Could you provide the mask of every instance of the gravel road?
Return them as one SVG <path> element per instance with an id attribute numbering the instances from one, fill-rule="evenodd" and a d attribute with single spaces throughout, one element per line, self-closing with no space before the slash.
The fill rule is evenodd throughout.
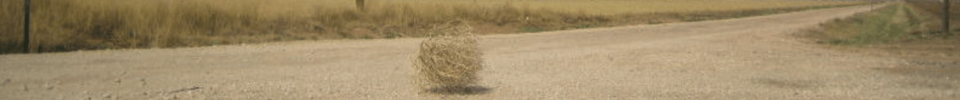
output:
<path id="1" fill-rule="evenodd" d="M 574 30 L 536 33 L 483 36 L 481 42 L 485 67 L 481 74 L 480 87 L 473 93 L 457 95 L 442 95 L 422 93 L 413 84 L 412 60 L 422 38 L 302 41 L 189 48 L 79 51 L 60 53 L 0 55 L 0 100 L 54 100 L 119 99 L 123 100 L 154 99 L 247 99 L 265 100 L 342 99 L 358 100 L 371 99 L 405 100 L 442 99 L 515 100 L 542 99 L 616 99 L 639 100 L 647 99 L 724 100 L 746 100 L 750 99 L 773 100 L 960 100 L 960 75 L 948 73 L 934 74 L 937 70 L 924 70 L 926 64 L 905 59 L 829 49 L 798 36 L 802 30 L 815 27 L 820 23 L 870 10 L 871 6 L 854 6 L 724 20 Z M 954 64 L 932 64 L 944 67 L 959 67 Z"/>

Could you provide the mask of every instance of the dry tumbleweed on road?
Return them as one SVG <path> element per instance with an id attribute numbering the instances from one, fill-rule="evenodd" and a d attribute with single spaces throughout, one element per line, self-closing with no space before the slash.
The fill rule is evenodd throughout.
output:
<path id="1" fill-rule="evenodd" d="M 413 64 L 417 71 L 416 81 L 424 91 L 436 93 L 455 94 L 472 93 L 473 90 L 470 85 L 473 85 L 479 80 L 477 74 L 482 68 L 482 64 L 481 53 L 477 41 L 477 37 L 470 33 L 472 29 L 469 25 L 461 21 L 451 21 L 444 25 L 436 27 L 433 29 L 430 37 L 422 42 Z"/>

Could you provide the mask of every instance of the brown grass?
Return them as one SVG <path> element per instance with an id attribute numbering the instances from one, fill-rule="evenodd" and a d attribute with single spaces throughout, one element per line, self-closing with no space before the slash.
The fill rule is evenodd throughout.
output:
<path id="1" fill-rule="evenodd" d="M 353 8 L 352 0 L 148 0 L 33 0 L 33 51 L 48 52 L 97 49 L 186 47 L 228 44 L 255 43 L 275 41 L 329 39 L 356 39 L 412 37 L 425 37 L 431 27 L 455 19 L 470 21 L 477 29 L 473 31 L 478 34 L 530 32 L 610 26 L 708 20 L 752 16 L 817 8 L 840 5 L 853 4 L 852 2 L 778 1 L 732 1 L 688 0 L 663 1 L 657 0 L 625 1 L 601 1 L 571 0 L 551 2 L 533 1 L 481 0 L 425 0 L 372 1 L 365 12 L 358 11 Z M 1 0 L 0 8 L 0 24 L 8 25 L 0 28 L 0 54 L 17 52 L 21 50 L 22 14 L 22 0 Z M 586 9 L 607 6 L 602 9 Z M 616 10 L 607 8 L 626 9 Z"/>
<path id="2" fill-rule="evenodd" d="M 454 21 L 444 25 L 435 27 L 430 37 L 422 42 L 419 52 L 414 62 L 414 66 L 417 70 L 417 81 L 421 88 L 427 91 L 444 93 L 457 92 L 461 92 L 468 87 L 478 81 L 477 72 L 482 69 L 482 61 L 476 37 L 470 33 L 471 27 L 461 21 Z"/>
<path id="3" fill-rule="evenodd" d="M 925 14 L 930 16 L 928 23 L 931 23 L 924 27 L 925 32 L 942 32 L 942 23 L 937 22 L 942 22 L 943 10 L 943 3 L 938 1 L 913 0 L 910 0 L 906 3 L 912 5 L 911 7 L 915 8 L 921 14 Z M 952 31 L 960 31 L 959 26 L 960 28 L 960 18 L 951 18 L 951 27 Z M 952 17 L 960 16 L 960 10 L 952 9 L 949 13 Z M 951 8 L 960 8 L 960 2 L 951 2 Z M 955 34 L 960 34 L 956 32 L 952 32 Z"/>
<path id="4" fill-rule="evenodd" d="M 203 4 L 187 2 L 159 2 L 154 5 L 122 6 L 118 5 L 114 6 L 91 6 L 104 3 L 91 0 L 33 0 L 33 39 L 34 49 L 42 52 L 76 50 L 83 49 L 136 48 L 192 46 L 211 45 L 202 43 L 239 42 L 247 39 L 239 39 L 232 41 L 227 41 L 223 38 L 236 38 L 232 36 L 249 36 L 270 35 L 277 34 L 273 32 L 255 32 L 262 31 L 278 30 L 270 27 L 279 25 L 278 21 L 267 20 L 256 16 L 252 10 L 227 10 L 213 7 L 207 4 Z M 6 16 L 10 15 L 21 15 L 22 12 L 17 12 L 21 6 L 15 6 L 20 0 L 4 0 L 2 4 L 6 8 L 1 11 L 8 14 L 1 18 L 3 23 L 12 23 L 10 25 L 20 25 L 22 20 L 9 20 L 13 19 L 21 19 L 21 16 Z M 18 43 L 22 25 L 7 29 L 3 29 L 4 33 L 1 42 L 6 43 Z"/>

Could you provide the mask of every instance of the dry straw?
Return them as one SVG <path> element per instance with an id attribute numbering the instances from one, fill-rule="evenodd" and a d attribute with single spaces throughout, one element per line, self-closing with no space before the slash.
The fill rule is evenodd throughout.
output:
<path id="1" fill-rule="evenodd" d="M 422 42 L 419 52 L 414 62 L 414 66 L 417 70 L 417 82 L 423 90 L 434 92 L 447 92 L 466 91 L 468 85 L 471 85 L 478 81 L 477 72 L 482 69 L 482 64 L 481 53 L 478 47 L 477 39 L 470 31 L 473 29 L 463 21 L 452 21 L 442 25 L 436 26 L 431 30 L 430 37 Z"/>

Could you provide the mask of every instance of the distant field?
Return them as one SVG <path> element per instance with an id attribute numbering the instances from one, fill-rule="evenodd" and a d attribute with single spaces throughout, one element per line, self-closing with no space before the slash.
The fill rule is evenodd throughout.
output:
<path id="1" fill-rule="evenodd" d="M 486 34 L 529 32 L 611 26 L 709 20 L 752 16 L 835 6 L 857 4 L 862 2 L 788 1 L 735 0 L 368 0 L 368 11 L 358 11 L 351 0 L 34 0 L 33 30 L 34 34 L 32 51 L 49 52 L 93 49 L 181 47 L 297 40 L 394 38 L 403 37 L 422 37 L 427 29 L 444 22 L 455 20 L 464 20 L 471 23 L 477 33 Z M 0 28 L 0 54 L 20 51 L 22 20 L 21 0 L 2 0 L 0 4 L 0 23 L 7 26 Z"/>

